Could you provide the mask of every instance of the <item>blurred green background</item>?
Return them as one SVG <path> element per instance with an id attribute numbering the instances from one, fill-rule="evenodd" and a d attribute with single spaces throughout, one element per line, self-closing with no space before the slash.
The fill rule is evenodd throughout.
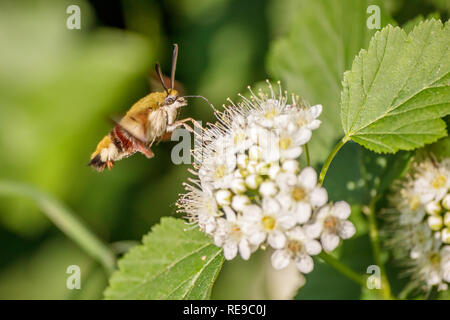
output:
<path id="1" fill-rule="evenodd" d="M 238 92 L 244 92 L 247 86 L 278 75 L 268 55 L 273 42 L 284 37 L 298 20 L 306 17 L 320 24 L 322 16 L 310 14 L 304 0 L 182 0 L 148 1 L 129 0 L 115 1 L 4 1 L 0 3 L 0 180 L 25 183 L 56 198 L 72 210 L 104 241 L 110 243 L 127 240 L 138 240 L 163 216 L 176 215 L 174 204 L 188 175 L 186 165 L 174 165 L 170 160 L 170 152 L 173 142 L 158 145 L 154 150 L 156 157 L 150 160 L 140 155 L 118 162 L 111 172 L 96 173 L 86 165 L 98 141 L 110 130 L 109 116 L 122 113 L 137 100 L 149 92 L 148 74 L 158 60 L 167 75 L 170 71 L 172 44 L 177 42 L 180 47 L 176 79 L 184 86 L 186 94 L 203 94 L 216 106 L 222 105 L 227 97 L 236 98 Z M 0 299 L 81 299 L 100 298 L 108 280 L 100 266 L 51 223 L 32 201 L 24 197 L 0 195 Z M 264 272 L 257 261 L 265 256 L 261 254 L 245 264 L 238 260 L 225 265 L 213 293 L 213 298 L 271 298 L 261 284 Z M 449 2 L 444 0 L 390 0 L 383 3 L 387 13 L 401 26 L 418 15 L 438 14 L 444 19 L 448 18 Z M 202 100 L 191 100 L 182 113 L 204 121 L 213 120 L 211 109 Z M 82 268 L 82 290 L 66 290 L 66 268 L 73 263 Z M 81 9 L 81 30 L 66 29 L 66 7 L 76 3 Z M 338 103 L 333 90 L 325 82 L 319 97 Z M 347 68 L 360 47 L 354 47 L 344 63 L 337 69 L 341 72 Z M 320 79 L 320 68 L 312 57 L 305 60 L 316 72 L 311 76 Z M 287 75 L 284 80 L 288 88 L 297 88 Z M 319 96 L 298 91 L 314 101 Z"/>

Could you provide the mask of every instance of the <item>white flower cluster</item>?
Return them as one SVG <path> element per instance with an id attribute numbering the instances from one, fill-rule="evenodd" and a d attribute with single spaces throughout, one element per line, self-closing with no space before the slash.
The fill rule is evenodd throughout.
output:
<path id="1" fill-rule="evenodd" d="M 209 126 L 197 137 L 202 147 L 193 151 L 197 164 L 195 173 L 198 178 L 185 185 L 188 192 L 182 196 L 178 203 L 184 213 L 205 232 L 213 238 L 216 245 L 222 247 L 226 259 L 233 259 L 239 254 L 245 260 L 256 250 L 267 246 L 273 247 L 272 264 L 277 269 L 285 268 L 293 260 L 302 273 L 312 272 L 313 266 L 312 256 L 320 253 L 322 248 L 326 251 L 333 251 L 342 239 L 347 239 L 355 233 L 354 225 L 347 220 L 350 214 L 350 207 L 346 202 L 328 203 L 327 191 L 318 185 L 317 174 L 312 167 L 300 168 L 298 160 L 314 130 L 320 126 L 321 105 L 305 107 L 293 95 L 291 104 L 287 103 L 287 95 L 280 90 L 276 95 L 269 82 L 270 95 L 259 91 L 257 96 L 252 91 L 250 100 L 242 96 L 243 101 L 236 105 L 229 99 L 230 105 L 222 112 L 216 111 L 217 123 Z"/>
<path id="2" fill-rule="evenodd" d="M 391 201 L 395 209 L 394 215 L 390 216 L 389 234 L 391 235 L 390 244 L 394 251 L 396 258 L 407 267 L 407 271 L 418 284 L 427 290 L 435 286 L 440 290 L 446 290 L 450 281 L 450 158 L 439 162 L 433 159 L 427 159 L 423 161 L 414 163 L 409 174 L 400 183 Z"/>

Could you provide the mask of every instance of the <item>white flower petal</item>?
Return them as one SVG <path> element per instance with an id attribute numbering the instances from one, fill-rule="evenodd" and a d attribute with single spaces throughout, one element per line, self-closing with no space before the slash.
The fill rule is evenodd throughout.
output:
<path id="1" fill-rule="evenodd" d="M 280 270 L 288 266 L 290 261 L 290 256 L 288 251 L 286 250 L 275 250 L 271 257 L 272 266 L 276 269 Z"/>
<path id="2" fill-rule="evenodd" d="M 317 175 L 315 170 L 311 167 L 305 167 L 301 172 L 298 178 L 299 183 L 305 188 L 309 190 L 313 189 L 316 186 L 317 182 Z"/>
<path id="3" fill-rule="evenodd" d="M 299 164 L 297 160 L 287 160 L 283 162 L 282 167 L 283 170 L 288 172 L 293 173 L 295 174 L 298 170 L 299 168 Z"/>
<path id="4" fill-rule="evenodd" d="M 442 204 L 445 209 L 450 210 L 450 193 L 448 193 L 442 200 Z"/>
<path id="5" fill-rule="evenodd" d="M 293 215 L 289 214 L 282 214 L 277 216 L 277 222 L 285 229 L 289 229 L 293 227 L 294 227 L 297 222 L 296 218 Z"/>
<path id="6" fill-rule="evenodd" d="M 326 232 L 321 235 L 321 243 L 323 248 L 326 252 L 330 252 L 334 250 L 339 244 L 339 238 L 336 234 L 328 232 Z"/>
<path id="7" fill-rule="evenodd" d="M 261 155 L 261 147 L 255 145 L 251 147 L 250 148 L 248 152 L 249 156 L 250 161 L 251 160 L 256 161 L 260 159 Z"/>
<path id="8" fill-rule="evenodd" d="M 303 145 L 305 144 L 311 139 L 312 133 L 308 128 L 303 127 L 299 129 L 295 135 L 295 144 L 299 145 Z"/>
<path id="9" fill-rule="evenodd" d="M 250 199 L 246 196 L 242 195 L 236 195 L 232 198 L 232 202 L 231 205 L 234 210 L 239 211 L 243 211 L 246 206 L 250 203 Z"/>
<path id="10" fill-rule="evenodd" d="M 278 213 L 281 208 L 281 207 L 277 200 L 273 198 L 265 197 L 262 204 L 264 213 L 270 214 L 274 214 Z"/>
<path id="11" fill-rule="evenodd" d="M 289 210 L 291 207 L 293 203 L 293 201 L 292 197 L 285 193 L 280 193 L 274 198 L 278 201 L 282 208 L 286 209 L 284 210 Z"/>
<path id="12" fill-rule="evenodd" d="M 244 193 L 246 190 L 245 183 L 243 179 L 241 178 L 234 178 L 231 182 L 230 186 L 231 190 L 235 193 Z M 236 171 L 236 173 L 240 173 L 240 171 Z"/>
<path id="13" fill-rule="evenodd" d="M 248 237 L 249 242 L 254 245 L 258 246 L 265 241 L 266 237 L 267 234 L 264 232 L 258 232 L 252 231 Z"/>
<path id="14" fill-rule="evenodd" d="M 278 145 L 274 145 L 263 148 L 261 156 L 264 161 L 269 163 L 278 161 L 279 160 L 281 155 L 280 152 Z"/>
<path id="15" fill-rule="evenodd" d="M 292 239 L 299 241 L 299 242 L 303 242 L 308 239 L 308 238 L 303 228 L 299 226 L 298 226 L 288 231 L 288 236 L 291 240 Z"/>
<path id="16" fill-rule="evenodd" d="M 450 283 L 450 268 L 446 269 L 444 269 L 443 274 L 443 278 L 446 282 Z"/>
<path id="17" fill-rule="evenodd" d="M 300 272 L 301 272 L 305 274 L 309 273 L 313 270 L 314 264 L 313 259 L 308 255 L 304 255 L 296 259 L 296 265 Z"/>
<path id="18" fill-rule="evenodd" d="M 311 115 L 315 118 L 317 118 L 322 112 L 322 105 L 320 104 L 312 106 L 311 106 L 308 111 L 309 111 Z"/>
<path id="19" fill-rule="evenodd" d="M 231 192 L 228 190 L 220 190 L 216 192 L 216 200 L 219 205 L 224 206 L 228 206 L 231 202 Z"/>
<path id="20" fill-rule="evenodd" d="M 327 192 L 325 188 L 314 188 L 311 192 L 309 196 L 310 201 L 311 205 L 316 206 L 314 207 L 319 207 L 325 204 L 328 200 L 328 196 Z"/>
<path id="21" fill-rule="evenodd" d="M 244 239 L 242 239 L 239 243 L 239 252 L 242 259 L 247 260 L 250 258 L 251 252 L 251 250 L 248 241 Z"/>
<path id="22" fill-rule="evenodd" d="M 254 174 L 251 174 L 245 178 L 245 182 L 247 186 L 251 189 L 257 189 L 261 182 L 262 182 L 262 178 L 258 175 Z"/>
<path id="23" fill-rule="evenodd" d="M 334 204 L 332 212 L 333 215 L 341 219 L 346 219 L 350 216 L 351 210 L 350 206 L 347 202 L 343 201 L 339 201 Z"/>
<path id="24" fill-rule="evenodd" d="M 245 219 L 248 220 L 252 220 L 256 221 L 261 219 L 262 214 L 262 210 L 259 206 L 255 205 L 247 205 L 243 210 L 243 214 Z"/>
<path id="25" fill-rule="evenodd" d="M 248 156 L 245 154 L 241 154 L 237 155 L 237 163 L 239 167 L 243 168 L 247 167 L 247 165 L 249 161 Z"/>
<path id="26" fill-rule="evenodd" d="M 317 220 L 323 221 L 330 213 L 330 205 L 325 205 L 318 210 L 316 215 L 315 216 Z"/>
<path id="27" fill-rule="evenodd" d="M 290 120 L 291 116 L 287 114 L 283 114 L 276 117 L 275 122 L 276 126 L 279 127 L 283 128 L 287 126 L 290 122 Z"/>
<path id="28" fill-rule="evenodd" d="M 307 236 L 311 238 L 318 238 L 321 234 L 323 229 L 323 225 L 321 222 L 318 221 L 304 225 L 303 228 Z"/>
<path id="29" fill-rule="evenodd" d="M 299 224 L 302 224 L 306 222 L 310 219 L 312 211 L 311 206 L 309 203 L 305 202 L 297 202 L 296 205 L 295 215 L 296 219 Z"/>
<path id="30" fill-rule="evenodd" d="M 237 254 L 238 250 L 238 248 L 236 244 L 232 242 L 228 242 L 224 244 L 223 248 L 224 256 L 226 260 L 231 260 L 235 258 Z"/>
<path id="31" fill-rule="evenodd" d="M 341 223 L 340 221 L 338 231 L 340 237 L 343 239 L 347 239 L 351 237 L 355 234 L 356 230 L 354 226 L 350 221 L 344 220 L 342 221 L 341 219 Z"/>
<path id="32" fill-rule="evenodd" d="M 268 242 L 271 247 L 275 249 L 278 249 L 283 248 L 286 242 L 286 237 L 283 232 L 282 232 L 278 230 L 273 230 L 268 236 Z"/>
<path id="33" fill-rule="evenodd" d="M 290 189 L 290 187 L 294 186 L 297 182 L 297 178 L 295 174 L 287 172 L 283 172 L 285 173 L 281 173 L 276 177 L 276 181 L 277 185 L 280 189 L 281 190 L 286 190 Z"/>
<path id="34" fill-rule="evenodd" d="M 299 157 L 302 153 L 302 151 L 303 151 L 301 147 L 297 147 L 293 148 L 290 148 L 286 150 L 280 150 L 280 157 L 284 159 L 295 159 Z"/>
<path id="35" fill-rule="evenodd" d="M 224 238 L 223 235 L 219 234 L 221 233 L 216 233 L 214 236 L 214 244 L 219 247 L 223 247 L 222 246 L 224 242 Z"/>
<path id="36" fill-rule="evenodd" d="M 314 120 L 310 122 L 306 127 L 311 130 L 314 130 L 320 127 L 321 123 L 321 121 L 319 120 Z"/>
<path id="37" fill-rule="evenodd" d="M 236 215 L 232 208 L 228 206 L 224 206 L 223 209 L 225 213 L 226 219 L 231 222 L 235 222 L 237 219 L 236 220 Z"/>
<path id="38" fill-rule="evenodd" d="M 322 249 L 322 247 L 319 241 L 315 240 L 310 240 L 305 242 L 305 249 L 308 254 L 311 255 L 316 255 L 320 253 Z"/>
<path id="39" fill-rule="evenodd" d="M 271 164 L 267 171 L 267 175 L 268 175 L 270 179 L 275 180 L 276 180 L 277 177 L 281 170 L 280 166 L 277 164 Z"/>
<path id="40" fill-rule="evenodd" d="M 274 196 L 277 192 L 277 189 L 275 183 L 271 181 L 266 181 L 262 183 L 259 188 L 259 191 L 263 196 L 268 197 Z"/>

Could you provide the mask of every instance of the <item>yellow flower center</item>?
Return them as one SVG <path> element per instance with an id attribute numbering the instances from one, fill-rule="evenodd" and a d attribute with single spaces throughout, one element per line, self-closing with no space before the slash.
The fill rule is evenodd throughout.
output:
<path id="1" fill-rule="evenodd" d="M 217 167 L 215 171 L 215 176 L 219 179 L 224 177 L 226 172 L 226 167 L 223 165 L 221 165 Z"/>
<path id="2" fill-rule="evenodd" d="M 243 133 L 239 133 L 234 136 L 234 144 L 236 145 L 244 141 L 245 139 L 245 134 Z"/>
<path id="3" fill-rule="evenodd" d="M 264 116 L 266 117 L 264 118 L 271 119 L 275 118 L 276 114 L 276 113 L 275 109 L 271 109 L 267 111 Z"/>
<path id="4" fill-rule="evenodd" d="M 241 232 L 242 232 L 239 226 L 235 224 L 233 224 L 230 231 L 230 236 L 237 241 L 239 240 L 241 236 Z"/>
<path id="5" fill-rule="evenodd" d="M 290 240 L 287 245 L 288 250 L 292 253 L 295 254 L 301 251 L 302 249 L 302 244 L 299 242 L 295 240 Z"/>
<path id="6" fill-rule="evenodd" d="M 271 231 L 272 230 L 275 228 L 276 222 L 274 218 L 270 216 L 265 216 L 262 218 L 262 222 L 264 229 Z"/>
<path id="7" fill-rule="evenodd" d="M 420 205 L 420 199 L 416 196 L 415 196 L 411 198 L 410 205 L 411 210 L 417 210 Z"/>
<path id="8" fill-rule="evenodd" d="M 306 195 L 306 193 L 304 189 L 300 187 L 294 187 L 291 194 L 292 198 L 296 201 L 300 201 L 304 199 Z"/>
<path id="9" fill-rule="evenodd" d="M 330 230 L 333 231 L 335 230 L 337 225 L 337 221 L 335 217 L 331 216 L 329 216 L 324 220 L 324 224 L 325 228 Z"/>
<path id="10" fill-rule="evenodd" d="M 439 265 L 441 262 L 441 258 L 439 254 L 437 253 L 432 253 L 431 255 L 430 253 L 429 260 L 432 265 Z"/>
<path id="11" fill-rule="evenodd" d="M 281 149 L 286 150 L 292 145 L 292 140 L 288 137 L 284 137 L 279 140 L 279 145 Z"/>
<path id="12" fill-rule="evenodd" d="M 307 123 L 306 119 L 302 116 L 303 117 L 299 117 L 297 121 L 297 125 L 300 127 L 301 127 L 307 124 Z"/>
<path id="13" fill-rule="evenodd" d="M 433 188 L 438 189 L 444 187 L 446 183 L 446 179 L 445 176 L 441 175 L 439 175 L 433 180 L 432 184 Z"/>

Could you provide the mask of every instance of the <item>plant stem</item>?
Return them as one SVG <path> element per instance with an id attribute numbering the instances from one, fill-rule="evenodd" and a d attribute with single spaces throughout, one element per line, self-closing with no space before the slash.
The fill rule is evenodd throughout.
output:
<path id="1" fill-rule="evenodd" d="M 307 166 L 310 166 L 310 156 L 309 151 L 308 144 L 305 144 L 304 146 L 305 150 L 306 160 Z"/>
<path id="2" fill-rule="evenodd" d="M 358 284 L 363 287 L 366 286 L 366 279 L 362 276 L 347 266 L 341 263 L 339 260 L 323 251 L 317 256 L 339 272 Z M 350 138 L 346 136 L 341 139 L 333 149 L 322 167 L 319 177 L 319 185 L 322 185 L 329 167 L 332 161 L 338 152 L 342 147 Z"/>
<path id="3" fill-rule="evenodd" d="M 60 203 L 55 199 L 30 186 L 12 181 L 0 181 L 0 194 L 7 195 L 12 195 L 25 196 L 31 198 L 54 224 L 64 233 L 75 242 L 93 258 L 100 263 L 109 275 L 114 271 L 116 259 L 114 254 L 111 249 L 94 235 L 71 211 Z"/>
<path id="4" fill-rule="evenodd" d="M 365 278 L 347 266 L 341 263 L 339 260 L 323 251 L 317 256 L 320 258 L 336 270 L 361 286 L 366 286 L 366 282 Z"/>
<path id="5" fill-rule="evenodd" d="M 380 269 L 381 291 L 382 297 L 387 300 L 393 299 L 389 282 L 387 277 L 385 268 L 383 260 L 381 255 L 380 242 L 379 234 L 377 225 L 375 207 L 377 197 L 373 197 L 369 205 L 368 219 L 369 227 L 369 233 L 372 245 L 374 258 L 375 262 Z"/>
<path id="6" fill-rule="evenodd" d="M 350 138 L 346 136 L 345 137 L 341 139 L 338 143 L 333 149 L 322 167 L 319 177 L 319 185 L 322 185 L 329 167 L 332 161 L 336 155 L 337 153 L 342 147 Z"/>

